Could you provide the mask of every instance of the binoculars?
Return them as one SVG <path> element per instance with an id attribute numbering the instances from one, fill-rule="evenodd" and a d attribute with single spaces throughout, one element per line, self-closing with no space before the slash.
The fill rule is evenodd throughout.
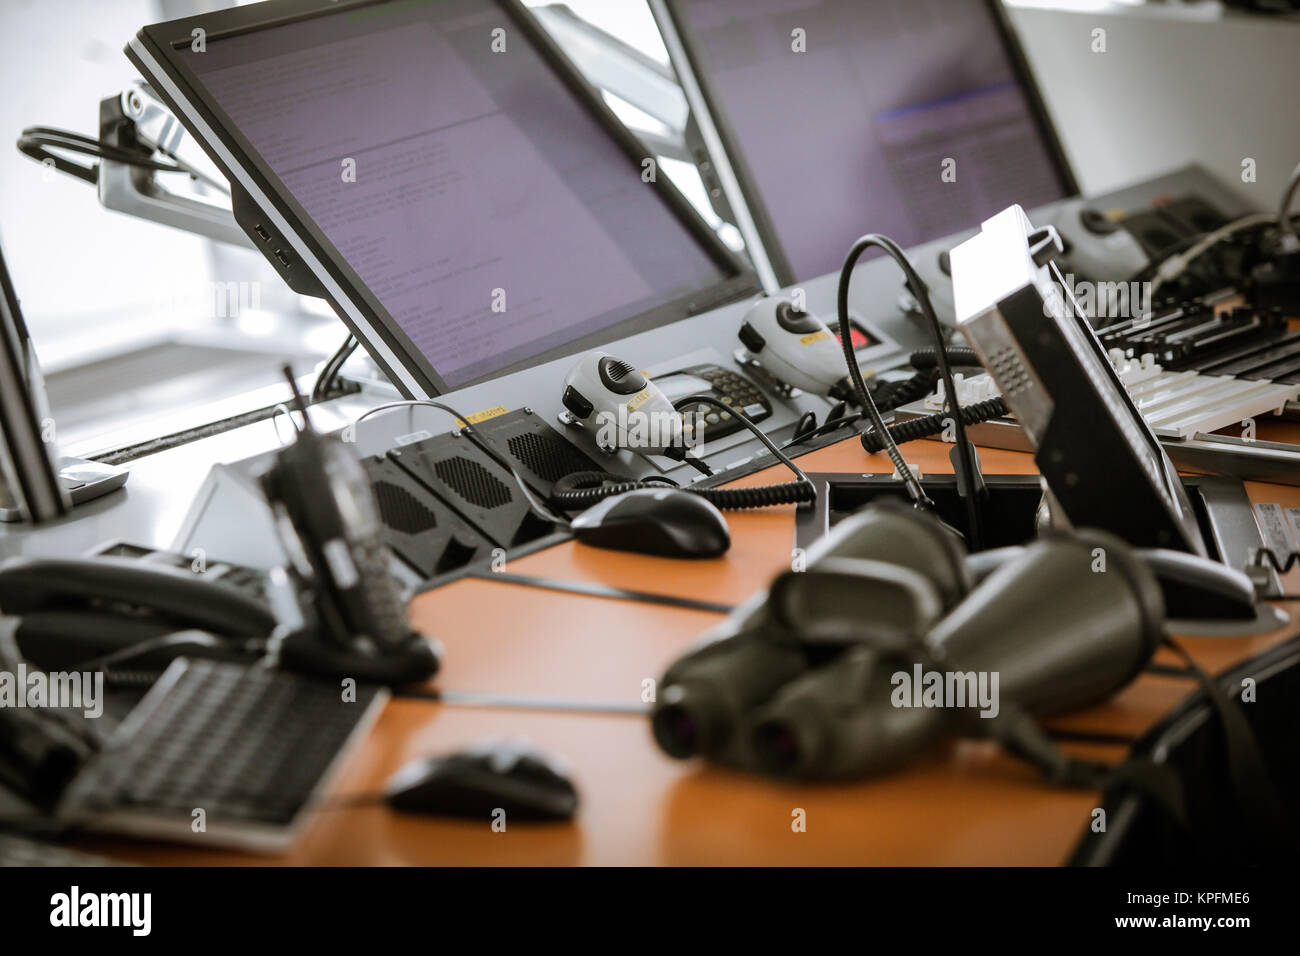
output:
<path id="1" fill-rule="evenodd" d="M 960 537 L 936 519 L 899 502 L 871 506 L 839 522 L 807 555 L 806 570 L 784 572 L 664 672 L 651 717 L 653 734 L 662 751 L 681 759 L 699 756 L 732 767 L 777 776 L 834 780 L 890 770 L 952 733 L 977 733 L 983 717 L 996 720 L 1004 701 L 1033 716 L 1046 716 L 1102 700 L 1132 680 L 1152 657 L 1163 633 L 1164 609 L 1159 584 L 1150 570 L 1121 539 L 1100 531 L 1057 532 L 1011 552 L 1007 560 L 975 584 Z"/>

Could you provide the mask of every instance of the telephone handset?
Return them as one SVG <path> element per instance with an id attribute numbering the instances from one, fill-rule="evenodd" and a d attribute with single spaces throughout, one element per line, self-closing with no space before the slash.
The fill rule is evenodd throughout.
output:
<path id="1" fill-rule="evenodd" d="M 269 638 L 277 622 L 267 603 L 237 588 L 171 567 L 120 557 L 89 558 L 17 558 L 0 567 L 0 612 L 18 619 L 14 634 L 21 656 L 40 667 L 53 670 L 75 669 L 82 664 L 175 632 L 197 630 L 228 640 L 225 647 L 185 648 L 186 653 L 227 658 L 247 656 L 242 643 Z M 132 661 L 137 664 L 166 663 L 145 652 Z M 180 647 L 168 647 L 165 660 L 177 655 Z"/>
<path id="2" fill-rule="evenodd" d="M 268 635 L 276 624 L 268 605 L 242 590 L 164 565 L 114 557 L 73 559 L 22 559 L 0 568 L 0 606 L 6 614 L 21 615 L 70 605 L 87 609 L 113 610 L 115 606 L 125 614 L 141 608 L 186 625 L 230 637 Z"/>

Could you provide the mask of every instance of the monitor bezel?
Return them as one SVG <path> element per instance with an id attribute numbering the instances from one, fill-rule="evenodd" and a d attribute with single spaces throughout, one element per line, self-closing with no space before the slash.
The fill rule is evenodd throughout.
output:
<path id="1" fill-rule="evenodd" d="M 0 248 L 0 473 L 20 514 L 32 522 L 51 520 L 68 513 L 70 501 L 59 480 L 59 459 L 56 442 L 46 440 L 41 415 L 47 404 L 36 364 L 34 351 L 18 297 L 3 254 Z"/>
<path id="2" fill-rule="evenodd" d="M 688 70 L 696 83 L 735 176 L 738 186 L 778 282 L 783 288 L 815 277 L 809 276 L 801 280 L 796 277 L 737 133 L 728 116 L 711 74 L 705 67 L 698 41 L 682 8 L 682 0 L 661 0 L 671 20 L 687 62 L 673 62 L 676 71 Z M 981 0 L 990 12 L 1015 78 L 1026 95 L 1032 120 L 1045 145 L 1064 199 L 1080 194 L 1077 181 L 1016 34 L 1001 0 Z"/>
<path id="3" fill-rule="evenodd" d="M 190 46 L 193 29 L 204 29 L 206 42 L 400 0 L 343 0 L 325 5 L 318 0 L 270 0 L 144 26 L 126 48 L 126 55 L 230 181 L 246 192 L 268 217 L 279 222 L 286 237 L 302 244 L 295 251 L 326 291 L 325 299 L 401 392 L 410 398 L 430 397 L 471 386 L 693 316 L 760 291 L 757 276 L 746 261 L 727 247 L 664 174 L 646 185 L 655 190 L 725 277 L 717 282 L 559 346 L 552 347 L 483 376 L 450 386 L 413 343 L 217 103 L 208 96 L 201 78 L 190 69 L 180 51 Z M 654 155 L 624 126 L 520 0 L 492 0 L 512 26 L 516 26 L 574 97 L 612 137 L 638 172 L 644 159 Z"/>

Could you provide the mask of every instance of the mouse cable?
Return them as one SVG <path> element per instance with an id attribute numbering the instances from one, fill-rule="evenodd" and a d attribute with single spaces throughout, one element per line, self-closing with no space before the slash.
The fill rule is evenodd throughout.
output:
<path id="1" fill-rule="evenodd" d="M 979 550 L 983 538 L 977 492 L 975 454 L 967 436 L 957 400 L 957 393 L 947 349 L 947 342 L 926 287 L 903 250 L 892 239 L 880 234 L 867 234 L 854 242 L 841 271 L 837 296 L 837 307 L 841 327 L 848 328 L 848 296 L 852 272 L 859 259 L 868 248 L 879 248 L 895 261 L 904 274 L 907 287 L 918 304 L 934 339 L 934 356 L 945 386 L 945 414 L 954 421 L 962 474 L 957 476 L 967 514 L 969 538 L 972 549 Z M 849 336 L 843 336 L 841 342 L 852 383 L 860 402 L 870 414 L 874 428 L 917 505 L 933 511 L 934 505 L 904 460 L 865 384 Z"/>
<path id="2" fill-rule="evenodd" d="M 740 510 L 816 501 L 816 488 L 805 473 L 744 413 L 709 395 L 696 395 L 683 398 L 673 404 L 676 409 L 693 404 L 706 404 L 733 415 L 760 440 L 775 457 L 795 474 L 796 481 L 783 483 L 740 488 L 702 488 L 686 487 L 682 490 L 698 495 L 722 510 Z M 663 487 L 647 478 L 584 487 L 585 481 L 551 494 L 550 503 L 566 510 L 585 508 L 614 495 L 647 487 Z M 556 488 L 561 488 L 565 483 L 563 478 Z M 600 476 L 593 476 L 592 480 L 599 480 Z"/>
<path id="3" fill-rule="evenodd" d="M 400 401 L 383 404 L 368 410 L 354 420 L 354 425 L 377 413 L 402 407 L 425 406 L 441 410 L 451 415 L 459 422 L 463 423 L 462 431 L 473 440 L 475 445 L 512 476 L 534 513 L 545 521 L 561 526 L 567 530 L 570 526 L 568 520 L 555 514 L 539 500 L 516 469 L 496 448 L 493 442 L 471 425 L 468 417 L 448 405 L 437 401 L 417 399 Z"/>

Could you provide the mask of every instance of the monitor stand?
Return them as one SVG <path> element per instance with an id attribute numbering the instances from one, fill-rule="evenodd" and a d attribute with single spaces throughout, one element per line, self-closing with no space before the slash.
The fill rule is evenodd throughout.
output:
<path id="1" fill-rule="evenodd" d="M 64 455 L 60 460 L 59 481 L 74 506 L 96 499 L 123 486 L 130 472 L 121 467 Z M 25 519 L 25 512 L 9 487 L 6 479 L 0 475 L 0 522 L 17 522 Z"/>

